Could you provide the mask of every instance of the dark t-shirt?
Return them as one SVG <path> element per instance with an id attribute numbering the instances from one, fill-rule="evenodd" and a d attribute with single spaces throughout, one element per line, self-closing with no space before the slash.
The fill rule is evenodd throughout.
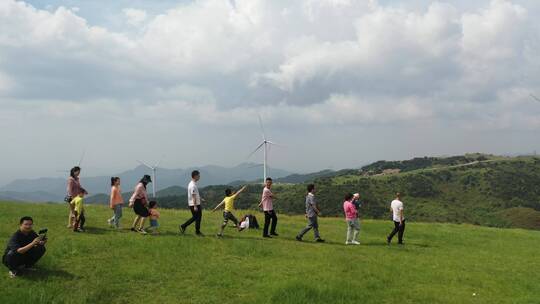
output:
<path id="1" fill-rule="evenodd" d="M 356 209 L 358 211 L 362 204 L 363 203 L 359 200 L 353 200 L 353 202 L 352 202 Z"/>
<path id="2" fill-rule="evenodd" d="M 4 254 L 6 254 L 10 251 L 15 251 L 22 247 L 23 247 L 31 243 L 38 235 L 35 231 L 31 231 L 30 233 L 26 235 L 19 230 L 13 234 L 9 241 L 6 249 Z"/>

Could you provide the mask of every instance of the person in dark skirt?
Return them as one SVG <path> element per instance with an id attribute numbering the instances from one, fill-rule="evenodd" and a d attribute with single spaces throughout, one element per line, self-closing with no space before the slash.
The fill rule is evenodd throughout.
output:
<path id="1" fill-rule="evenodd" d="M 144 223 L 147 217 L 151 215 L 148 209 L 148 198 L 146 188 L 147 184 L 152 182 L 150 175 L 144 175 L 143 177 L 137 185 L 134 192 L 129 201 L 129 206 L 132 207 L 136 215 L 131 230 L 144 234 L 148 233 L 144 229 Z"/>

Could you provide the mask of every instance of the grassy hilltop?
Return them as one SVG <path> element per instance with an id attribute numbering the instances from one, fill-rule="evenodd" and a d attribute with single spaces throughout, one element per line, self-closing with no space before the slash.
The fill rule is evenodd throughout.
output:
<path id="1" fill-rule="evenodd" d="M 361 213 L 364 218 L 387 219 L 389 203 L 397 191 L 401 192 L 406 206 L 406 214 L 409 219 L 426 222 L 468 223 L 489 226 L 540 229 L 540 162 L 540 158 L 532 157 L 501 157 L 479 154 L 470 154 L 461 156 L 437 158 L 433 157 L 425 157 L 402 161 L 379 161 L 358 170 L 347 170 L 302 176 L 296 175 L 289 178 L 278 179 L 273 191 L 278 197 L 275 206 L 280 212 L 290 214 L 303 214 L 306 181 L 317 184 L 318 200 L 326 215 L 342 216 L 342 198 L 346 192 L 360 192 L 364 204 Z M 187 208 L 185 188 L 173 187 L 159 192 L 160 205 L 175 208 Z M 237 206 L 246 209 L 255 209 L 260 200 L 261 184 L 251 184 L 246 192 L 237 200 Z M 211 186 L 201 189 L 201 195 L 206 198 L 210 206 L 216 206 L 223 198 L 224 190 L 229 186 Z M 107 196 L 93 198 L 95 202 L 107 202 Z M 130 188 L 125 184 L 124 189 Z"/>
<path id="2" fill-rule="evenodd" d="M 540 246 L 540 232 L 515 229 L 500 229 L 466 225 L 408 222 L 404 247 L 385 245 L 384 238 L 390 228 L 390 221 L 370 220 L 362 221 L 361 246 L 344 246 L 345 224 L 341 218 L 322 218 L 320 222 L 322 236 L 328 241 L 324 244 L 311 243 L 312 234 L 307 234 L 303 243 L 295 242 L 294 235 L 306 224 L 302 216 L 280 216 L 278 230 L 280 237 L 269 240 L 260 238 L 260 231 L 237 232 L 228 228 L 224 239 L 213 237 L 221 220 L 221 213 L 204 212 L 203 220 L 204 238 L 194 237 L 192 226 L 184 237 L 177 234 L 177 225 L 188 217 L 187 211 L 162 209 L 161 234 L 156 236 L 135 234 L 126 230 L 114 231 L 106 227 L 105 221 L 110 215 L 110 210 L 101 206 L 89 206 L 87 212 L 87 233 L 75 234 L 65 228 L 67 211 L 64 205 L 0 203 L 0 239 L 4 242 L 16 230 L 18 217 L 25 215 L 34 216 L 36 228 L 49 227 L 49 241 L 47 254 L 38 264 L 40 271 L 9 280 L 5 267 L 0 274 L 0 303 L 370 303 L 412 303 L 537 303 L 540 292 L 540 277 L 537 251 Z M 124 208 L 123 226 L 127 227 L 133 216 L 131 209 Z"/>

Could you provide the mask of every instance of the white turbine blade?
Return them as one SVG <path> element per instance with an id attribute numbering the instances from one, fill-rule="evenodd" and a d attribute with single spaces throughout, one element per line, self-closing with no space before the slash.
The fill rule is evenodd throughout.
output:
<path id="1" fill-rule="evenodd" d="M 82 163 L 82 162 L 84 159 L 86 153 L 86 149 L 84 149 L 80 159 L 78 163 L 79 168 L 80 167 Z"/>
<path id="2" fill-rule="evenodd" d="M 163 155 L 162 155 L 158 162 L 154 165 L 154 168 L 157 168 L 162 161 L 165 156 Z"/>
<path id="3" fill-rule="evenodd" d="M 150 169 L 154 169 L 152 167 L 143 162 L 139 160 L 136 161 L 138 162 L 144 166 L 148 167 Z"/>
<path id="4" fill-rule="evenodd" d="M 266 142 L 262 142 L 254 151 L 249 154 L 247 158 L 249 159 L 252 155 L 258 151 L 265 143 Z"/>
<path id="5" fill-rule="evenodd" d="M 287 147 L 285 145 L 279 144 L 271 141 L 267 141 L 267 143 L 270 143 L 268 144 L 273 145 L 281 147 Z"/>
<path id="6" fill-rule="evenodd" d="M 532 94 L 530 94 L 531 97 L 537 101 L 540 102 L 540 98 L 539 98 Z"/>
<path id="7" fill-rule="evenodd" d="M 259 114 L 258 116 L 259 122 L 262 134 L 263 140 L 265 141 L 266 139 L 266 135 L 262 120 L 261 116 Z"/>

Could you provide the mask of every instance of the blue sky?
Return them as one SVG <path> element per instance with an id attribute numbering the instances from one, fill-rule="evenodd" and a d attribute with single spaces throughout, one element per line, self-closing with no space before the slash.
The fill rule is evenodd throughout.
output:
<path id="1" fill-rule="evenodd" d="M 31 0 L 26 2 L 40 9 L 53 10 L 60 6 L 71 8 L 76 7 L 80 9 L 79 15 L 87 19 L 90 24 L 115 28 L 118 30 L 123 30 L 117 19 L 122 15 L 122 10 L 126 8 L 134 8 L 147 11 L 151 15 L 156 15 L 164 13 L 167 9 L 172 9 L 180 5 L 192 2 L 191 0 L 177 0 L 173 1 L 155 0 L 117 0 L 113 1 L 101 0 L 88 1 L 74 0 L 64 1 L 66 0 Z M 422 10 L 429 6 L 434 1 L 428 0 L 409 0 L 405 1 L 391 0 L 379 0 L 378 4 L 390 7 L 401 7 L 413 10 Z M 485 6 L 490 0 L 478 0 L 474 1 L 466 0 L 454 0 L 449 2 L 456 7 L 464 9 L 473 9 Z M 513 1 L 522 4 L 532 5 L 532 1 L 524 0 L 526 1 Z"/>
<path id="2" fill-rule="evenodd" d="M 135 159 L 153 160 L 165 154 L 163 165 L 167 167 L 186 167 L 209 164 L 232 166 L 245 161 L 261 161 L 261 155 L 245 158 L 260 140 L 257 117 L 261 114 L 270 138 L 287 146 L 270 150 L 270 165 L 294 171 L 306 172 L 329 168 L 357 167 L 380 159 L 400 159 L 428 155 L 448 155 L 475 152 L 502 154 L 527 153 L 540 149 L 537 137 L 540 126 L 540 104 L 530 98 L 531 93 L 540 95 L 540 41 L 539 2 L 530 0 L 434 1 L 423 0 L 399 1 L 300 0 L 296 1 L 237 0 L 233 2 L 215 0 L 185 1 L 39 1 L 19 2 L 4 0 L 0 5 L 0 127 L 10 131 L 0 133 L 0 141 L 6 144 L 2 151 L 0 184 L 15 178 L 50 176 L 73 165 L 83 150 L 87 149 L 86 174 L 113 174 L 136 165 Z"/>
<path id="3" fill-rule="evenodd" d="M 119 31 L 126 30 L 123 28 L 124 24 L 120 20 L 123 14 L 122 10 L 126 8 L 135 8 L 145 10 L 150 15 L 156 15 L 164 13 L 169 9 L 173 8 L 181 4 L 191 2 L 189 1 L 162 1 L 120 0 L 108 1 L 104 0 L 86 1 L 78 1 L 74 0 L 66 1 L 57 0 L 45 1 L 40 0 L 36 1 L 25 1 L 37 8 L 52 11 L 56 9 L 60 6 L 71 8 L 75 7 L 79 9 L 78 14 L 87 20 L 89 24 L 93 25 L 102 26 Z"/>

